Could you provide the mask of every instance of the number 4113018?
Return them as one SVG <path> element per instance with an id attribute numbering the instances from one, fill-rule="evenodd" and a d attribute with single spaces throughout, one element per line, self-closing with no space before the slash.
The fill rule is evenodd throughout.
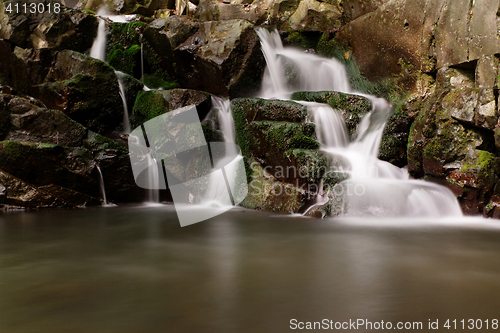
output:
<path id="1" fill-rule="evenodd" d="M 61 3 L 46 3 L 48 4 L 42 3 L 19 3 L 5 2 L 5 12 L 9 14 L 42 14 L 46 12 L 50 13 L 54 13 L 58 14 L 61 10 Z"/>
<path id="2" fill-rule="evenodd" d="M 451 329 L 470 329 L 474 330 L 489 329 L 497 330 L 499 327 L 499 320 L 497 319 L 490 320 L 472 319 L 465 320 L 465 319 L 460 320 L 460 321 L 448 319 L 443 326 L 444 328 Z"/>

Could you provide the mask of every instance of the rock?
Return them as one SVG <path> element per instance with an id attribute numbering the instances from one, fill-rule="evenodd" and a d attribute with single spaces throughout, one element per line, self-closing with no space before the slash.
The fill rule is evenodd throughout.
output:
<path id="1" fill-rule="evenodd" d="M 499 60 L 494 56 L 483 56 L 478 60 L 475 73 L 475 81 L 477 87 L 482 88 L 492 89 L 497 87 L 497 83 L 498 71 Z"/>
<path id="2" fill-rule="evenodd" d="M 436 77 L 436 84 L 440 89 L 453 88 L 475 88 L 475 73 L 471 70 L 456 68 L 443 67 L 438 70 Z"/>
<path id="3" fill-rule="evenodd" d="M 11 115 L 12 126 L 10 131 L 4 140 L 12 141 L 33 142 L 47 143 L 59 145 L 67 147 L 78 147 L 83 146 L 84 141 L 88 135 L 88 130 L 80 124 L 72 120 L 59 110 L 50 110 L 42 109 L 35 112 L 31 111 L 21 114 L 15 114 Z"/>
<path id="4" fill-rule="evenodd" d="M 490 132 L 474 127 L 467 119 L 471 119 L 464 111 L 466 107 L 458 103 L 464 103 L 470 94 L 477 93 L 477 88 L 464 88 L 452 90 L 446 89 L 437 91 L 424 101 L 422 109 L 411 128 L 408 147 L 408 170 L 413 177 L 431 177 L 435 179 L 448 180 L 445 184 L 457 194 L 464 212 L 475 214 L 482 211 L 482 206 L 491 194 L 491 190 L 498 180 L 498 172 L 496 166 L 493 143 L 493 136 Z M 460 192 L 454 191 L 457 186 L 461 188 Z M 457 115 L 464 115 L 459 122 Z"/>
<path id="5" fill-rule="evenodd" d="M 277 181 L 272 175 L 268 174 L 261 164 L 251 159 L 249 164 L 251 179 L 248 186 L 248 193 L 245 199 L 240 205 L 250 209 L 256 209 L 275 212 L 286 213 L 297 213 L 302 208 L 306 201 L 310 199 L 310 194 L 304 190 L 293 185 Z"/>
<path id="6" fill-rule="evenodd" d="M 26 86 L 30 86 L 37 85 L 43 83 L 52 65 L 55 55 L 57 52 L 52 49 L 22 49 L 17 46 L 14 50 L 14 54 L 16 58 L 16 62 L 20 63 L 25 68 L 26 74 L 30 78 L 26 82 Z M 29 91 L 27 87 L 25 91 Z"/>
<path id="7" fill-rule="evenodd" d="M 140 202 L 145 200 L 146 192 L 137 186 L 133 175 L 130 158 L 127 148 L 115 141 L 94 133 L 89 133 L 89 137 L 85 142 L 85 146 L 92 151 L 96 161 L 100 167 L 103 177 L 107 199 L 112 202 L 117 203 L 121 203 Z"/>
<path id="8" fill-rule="evenodd" d="M 361 120 L 362 116 L 371 111 L 371 102 L 366 98 L 361 96 L 346 94 L 338 92 L 333 92 L 323 91 L 321 92 L 296 92 L 292 94 L 292 99 L 306 101 L 328 104 L 334 109 L 342 111 L 348 131 L 353 139 L 356 135 L 356 130 Z"/>
<path id="9" fill-rule="evenodd" d="M 29 207 L 33 208 L 44 207 L 49 207 L 56 206 L 57 199 L 52 195 L 29 184 L 1 170 L 0 171 L 0 204 L 17 206 L 20 207 Z"/>
<path id="10" fill-rule="evenodd" d="M 43 83 L 32 88 L 34 96 L 40 99 L 48 108 L 60 110 L 76 121 L 88 128 L 99 133 L 108 133 L 120 127 L 123 117 L 123 107 L 116 75 L 113 69 L 105 63 L 74 51 L 65 50 L 58 53 L 54 64 Z"/>
<path id="11" fill-rule="evenodd" d="M 341 39 L 353 48 L 353 53 L 363 73 L 370 79 L 384 78 L 409 71 L 421 70 L 427 73 L 434 73 L 436 69 L 453 66 L 467 67 L 474 66 L 474 61 L 486 56 L 491 56 L 499 52 L 496 23 L 496 10 L 499 4 L 497 0 L 490 0 L 479 2 L 460 0 L 452 5 L 444 0 L 417 0 L 413 1 L 393 0 L 385 3 L 374 11 L 359 17 L 348 24 L 340 34 Z M 407 79 L 407 89 L 413 89 L 416 81 L 410 75 Z"/>
<path id="12" fill-rule="evenodd" d="M 228 4 L 222 3 L 216 0 L 201 0 L 194 15 L 194 17 L 201 21 L 210 21 L 242 19 L 249 21 L 255 24 L 260 24 L 264 22 L 266 18 L 266 10 L 260 6 L 252 4 L 246 4 L 234 3 Z"/>
<path id="13" fill-rule="evenodd" d="M 316 138 L 314 124 L 304 122 L 307 116 L 307 108 L 297 103 L 285 101 L 243 98 L 232 100 L 232 110 L 235 123 L 236 139 L 244 157 L 259 159 L 266 167 L 266 172 L 270 173 L 275 179 L 303 188 L 311 187 L 310 192 L 318 192 L 318 185 L 328 166 L 328 160 L 322 153 L 315 150 L 320 146 Z"/>
<path id="14" fill-rule="evenodd" d="M 359 113 L 364 114 L 371 111 L 371 102 L 367 98 L 357 95 L 347 94 L 339 92 L 322 91 L 320 92 L 297 92 L 293 93 L 291 98 L 294 100 L 315 102 L 329 104 L 332 108 L 342 110 L 349 113 Z"/>
<path id="15" fill-rule="evenodd" d="M 186 16 L 181 16 L 177 15 L 164 18 L 159 18 L 148 25 L 144 32 L 144 39 L 150 47 L 151 58 L 157 57 L 158 66 L 172 78 L 177 78 L 177 66 L 174 67 L 176 60 L 174 56 L 174 49 L 195 33 L 199 27 L 199 23 Z M 154 58 L 150 61 L 154 62 Z"/>
<path id="16" fill-rule="evenodd" d="M 87 10 L 97 12 L 103 7 L 108 13 L 115 15 L 129 14 L 133 13 L 137 10 L 142 7 L 146 4 L 146 9 L 148 4 L 153 1 L 124 0 L 84 0 L 78 2 L 76 8 L 83 10 Z"/>
<path id="17" fill-rule="evenodd" d="M 52 184 L 70 188 L 71 189 L 95 197 L 99 197 L 99 189 L 98 174 L 89 151 L 83 148 L 66 148 L 53 144 L 20 142 L 12 141 L 2 141 L 0 144 L 0 169 L 35 186 L 43 186 Z"/>
<path id="18" fill-rule="evenodd" d="M 25 93 L 29 91 L 30 84 L 28 83 L 30 82 L 27 68 L 23 61 L 17 58 L 15 54 L 13 53 L 14 47 L 12 44 L 7 41 L 0 39 L 0 85 L 6 86 L 10 86 L 16 89 Z"/>
<path id="19" fill-rule="evenodd" d="M 292 14 L 296 11 L 299 5 L 300 1 L 298 0 L 275 0 L 270 2 L 268 7 L 269 9 L 269 15 L 270 23 L 275 24 L 280 26 L 289 19 Z"/>
<path id="20" fill-rule="evenodd" d="M 62 207 L 77 207 L 94 206 L 102 204 L 101 200 L 95 197 L 92 197 L 82 193 L 57 185 L 52 184 L 50 185 L 42 186 L 38 187 L 38 189 L 56 198 L 55 206 Z"/>
<path id="21" fill-rule="evenodd" d="M 139 93 L 136 100 L 130 119 L 132 129 L 139 126 L 145 122 L 158 116 L 166 112 L 172 111 L 178 108 L 195 104 L 200 120 L 204 119 L 210 110 L 212 105 L 210 94 L 200 91 L 185 89 L 171 89 L 173 90 L 161 91 L 148 91 Z"/>
<path id="22" fill-rule="evenodd" d="M 285 24 L 285 27 L 289 27 L 294 30 L 321 31 L 326 31 L 342 27 L 342 10 L 338 3 L 332 5 L 332 4 L 315 0 L 304 0 L 299 3 L 297 10 L 293 13 Z"/>
<path id="23" fill-rule="evenodd" d="M 346 22 L 349 22 L 359 17 L 372 12 L 390 0 L 343 0 L 342 3 L 344 11 L 344 14 Z"/>
<path id="24" fill-rule="evenodd" d="M 231 100 L 231 107 L 234 113 L 242 114 L 247 123 L 254 121 L 261 121 L 266 120 L 288 122 L 304 122 L 307 118 L 308 114 L 307 107 L 297 103 L 289 101 L 275 100 L 270 100 L 255 98 L 240 98 Z"/>
<path id="25" fill-rule="evenodd" d="M 45 48 L 60 49 L 69 49 L 81 52 L 85 52 L 90 48 L 97 33 L 98 22 L 96 17 L 87 13 L 77 10 L 61 7 L 60 11 L 56 13 L 53 7 L 61 3 L 52 2 L 50 13 L 46 4 L 44 13 L 29 14 L 22 14 L 4 15 L 5 11 L 0 12 L 0 38 L 8 40 L 20 47 L 38 49 Z"/>
<path id="26" fill-rule="evenodd" d="M 219 21 L 203 22 L 197 32 L 175 49 L 175 55 L 180 84 L 184 87 L 194 89 L 201 90 L 220 95 L 234 97 L 239 97 L 252 95 L 259 89 L 265 66 L 265 61 L 262 53 L 259 39 L 251 23 L 244 20 L 229 20 L 227 21 Z"/>
<path id="27" fill-rule="evenodd" d="M 379 150 L 379 159 L 386 161 L 399 167 L 403 167 L 408 164 L 407 157 L 407 151 L 408 139 L 412 123 L 414 122 L 415 116 L 414 109 L 419 109 L 418 101 L 410 99 L 399 109 L 387 120 L 387 123 L 383 133 Z"/>

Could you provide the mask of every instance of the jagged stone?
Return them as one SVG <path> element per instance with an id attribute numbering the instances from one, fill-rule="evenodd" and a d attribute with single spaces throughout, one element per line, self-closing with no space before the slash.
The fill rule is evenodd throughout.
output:
<path id="1" fill-rule="evenodd" d="M 261 49 L 259 40 L 251 22 L 244 20 L 228 20 L 226 21 L 217 21 L 203 22 L 197 32 L 176 48 L 175 55 L 180 84 L 184 87 L 205 91 L 216 94 L 233 97 L 250 96 L 259 89 L 265 65 L 265 61 Z"/>
<path id="2" fill-rule="evenodd" d="M 314 0 L 302 0 L 296 10 L 290 17 L 284 26 L 295 30 L 318 31 L 326 31 L 338 28 L 342 25 L 342 10 L 337 1 L 334 1 L 333 4 Z"/>
<path id="3" fill-rule="evenodd" d="M 247 3 L 232 3 L 228 4 L 220 2 L 216 0 L 201 0 L 194 15 L 194 17 L 202 21 L 212 21 L 225 20 L 242 19 L 247 20 L 255 24 L 261 24 L 266 18 L 266 11 L 263 7 Z"/>
<path id="4" fill-rule="evenodd" d="M 123 119 L 123 107 L 115 71 L 106 63 L 74 51 L 65 50 L 58 53 L 54 64 L 46 77 L 45 82 L 32 88 L 33 95 L 41 100 L 48 108 L 61 110 L 71 118 L 88 128 L 99 133 L 107 133 L 119 128 Z"/>
<path id="5" fill-rule="evenodd" d="M 478 126 L 477 122 L 479 114 L 476 108 L 479 88 L 451 89 L 438 90 L 422 103 L 422 109 L 411 128 L 408 146 L 408 169 L 411 175 L 415 177 L 427 176 L 439 180 L 448 180 L 445 184 L 453 191 L 458 185 L 461 189 L 461 193 L 455 192 L 458 196 L 463 209 L 467 213 L 478 213 L 487 198 L 491 195 L 490 191 L 498 180 L 499 173 L 496 166 L 493 143 L 493 135 L 472 125 Z M 487 120 L 479 126 L 486 127 Z M 473 112 L 473 121 L 471 121 L 471 112 Z"/>

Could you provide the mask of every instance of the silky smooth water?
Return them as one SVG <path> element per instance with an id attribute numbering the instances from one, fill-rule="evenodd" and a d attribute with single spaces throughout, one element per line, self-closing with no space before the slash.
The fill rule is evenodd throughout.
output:
<path id="1" fill-rule="evenodd" d="M 297 101 L 307 107 L 313 118 L 316 130 L 316 136 L 321 145 L 321 149 L 342 165 L 342 169 L 334 165 L 327 171 L 349 175 L 347 179 L 335 185 L 334 189 L 327 189 L 326 194 L 318 195 L 317 204 L 324 204 L 327 196 L 331 198 L 337 214 L 345 216 L 388 217 L 461 217 L 462 213 L 455 196 L 450 190 L 442 186 L 427 182 L 411 180 L 406 169 L 399 168 L 387 162 L 378 159 L 380 145 L 386 123 L 393 111 L 385 99 L 352 91 L 347 73 L 343 65 L 336 59 L 328 59 L 292 48 L 284 47 L 276 30 L 271 32 L 263 28 L 257 28 L 257 33 L 260 39 L 267 66 L 263 78 L 261 96 L 267 98 L 289 99 L 294 91 L 335 91 L 363 96 L 371 102 L 371 111 L 365 115 L 358 126 L 356 136 L 352 141 L 348 134 L 344 119 L 342 115 L 343 110 L 335 110 L 325 104 Z"/>
<path id="2" fill-rule="evenodd" d="M 366 319 L 374 321 L 419 321 L 455 319 L 498 319 L 500 285 L 500 226 L 497 221 L 463 219 L 459 222 L 442 220 L 391 220 L 349 219 L 322 220 L 237 209 L 201 223 L 184 228 L 180 227 L 172 206 L 158 207 L 115 207 L 0 214 L 0 332 L 16 333 L 103 332 L 288 332 L 291 318 L 303 321 Z"/>

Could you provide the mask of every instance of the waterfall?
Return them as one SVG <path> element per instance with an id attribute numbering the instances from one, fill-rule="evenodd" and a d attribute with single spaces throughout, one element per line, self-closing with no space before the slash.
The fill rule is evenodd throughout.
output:
<path id="1" fill-rule="evenodd" d="M 119 87 L 119 93 L 122 100 L 124 113 L 123 114 L 123 132 L 128 134 L 129 132 L 130 134 L 130 128 L 129 115 L 127 102 L 126 97 L 126 93 L 123 81 L 125 74 L 119 71 L 115 71 L 117 76 Z"/>
<path id="2" fill-rule="evenodd" d="M 95 40 L 94 41 L 90 51 L 90 56 L 94 58 L 102 61 L 106 61 L 106 23 L 104 18 L 100 17 L 99 19 L 98 32 Z M 98 16 L 104 16 L 106 12 L 102 7 L 98 12 Z"/>
<path id="3" fill-rule="evenodd" d="M 100 164 L 96 164 L 98 172 L 99 172 L 100 178 L 100 188 L 101 192 L 104 202 L 103 206 L 108 206 L 108 202 L 107 201 L 105 188 L 103 176 L 101 169 L 99 165 Z"/>
<path id="4" fill-rule="evenodd" d="M 213 166 L 214 170 L 221 170 L 222 173 L 216 172 L 212 172 L 210 176 L 208 190 L 201 203 L 206 205 L 225 206 L 233 205 L 241 201 L 234 197 L 234 191 L 237 171 L 241 157 L 238 157 L 238 152 L 235 146 L 235 133 L 234 122 L 230 106 L 230 100 L 216 96 L 212 96 L 212 100 L 213 110 L 216 114 L 220 129 L 223 134 L 224 140 L 227 144 L 223 144 L 218 147 L 224 150 L 219 155 L 213 148 L 215 143 L 209 143 L 212 148 L 212 152 Z M 216 158 L 217 154 L 221 157 Z"/>
<path id="5" fill-rule="evenodd" d="M 346 71 L 342 64 L 337 59 L 328 59 L 309 53 L 305 53 L 295 49 L 283 47 L 278 33 L 258 27 L 257 32 L 260 39 L 267 66 L 263 79 L 261 97 L 287 99 L 296 91 L 336 91 L 359 95 L 367 98 L 371 101 L 372 109 L 362 120 L 357 129 L 357 138 L 350 142 L 341 110 L 334 110 L 328 105 L 309 102 L 298 102 L 306 106 L 312 114 L 316 128 L 316 134 L 322 150 L 331 155 L 333 159 L 345 161 L 347 165 L 345 169 L 336 167 L 331 172 L 347 173 L 349 178 L 335 185 L 329 193 L 343 216 L 408 217 L 439 217 L 462 216 L 462 212 L 454 195 L 449 189 L 433 183 L 417 180 L 411 180 L 407 171 L 377 158 L 381 140 L 386 123 L 393 111 L 388 102 L 384 99 L 352 91 Z M 324 201 L 323 196 L 318 195 L 319 199 L 318 204 Z"/>
<path id="6" fill-rule="evenodd" d="M 158 166 L 157 160 L 148 153 L 146 156 L 148 166 L 147 171 L 147 186 L 148 190 L 147 195 L 147 203 L 152 204 L 159 204 L 160 201 L 159 196 L 159 192 L 160 184 Z"/>

